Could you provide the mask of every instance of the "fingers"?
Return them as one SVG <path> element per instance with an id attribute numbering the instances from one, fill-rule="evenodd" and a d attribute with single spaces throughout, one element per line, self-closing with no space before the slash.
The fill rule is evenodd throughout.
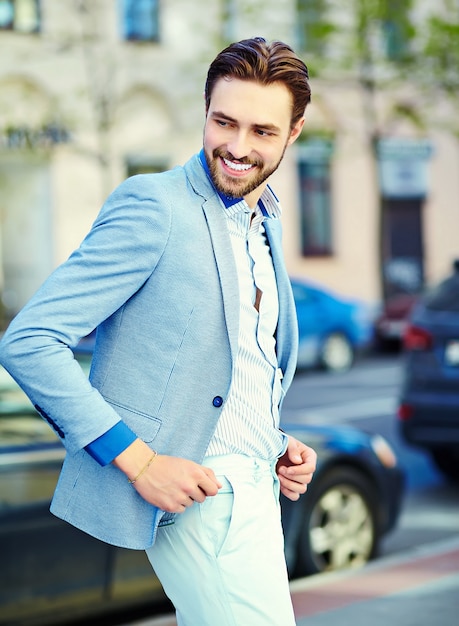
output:
<path id="1" fill-rule="evenodd" d="M 300 498 L 301 494 L 295 491 L 293 491 L 281 485 L 280 490 L 283 495 L 289 499 L 293 501 L 297 501 Z"/>
<path id="2" fill-rule="evenodd" d="M 294 481 L 304 482 L 309 483 L 312 479 L 313 474 L 315 470 L 315 464 L 304 463 L 306 464 L 287 466 L 283 465 L 279 466 L 278 470 L 278 474 L 287 478 Z"/>
<path id="3" fill-rule="evenodd" d="M 221 482 L 217 479 L 213 470 L 204 466 L 200 469 L 202 469 L 208 480 L 207 480 L 204 485 L 201 481 L 198 486 L 203 490 L 206 495 L 215 495 L 222 486 Z"/>
<path id="4" fill-rule="evenodd" d="M 293 480 L 282 475 L 283 474 L 278 474 L 280 485 L 281 493 L 291 500 L 295 501 L 299 499 L 301 495 L 307 491 L 307 485 L 311 482 L 312 478 L 312 474 L 302 475 L 298 476 L 295 480 Z"/>
<path id="5" fill-rule="evenodd" d="M 207 497 L 216 495 L 222 486 L 211 469 L 203 466 L 199 468 L 203 475 L 200 479 L 197 485 L 194 486 L 189 496 L 192 502 L 202 503 Z"/>
<path id="6" fill-rule="evenodd" d="M 306 490 L 312 479 L 312 475 L 310 474 L 292 479 L 292 478 L 284 476 L 280 474 L 278 476 L 281 484 L 286 487 L 299 493 L 304 493 Z"/>
<path id="7" fill-rule="evenodd" d="M 184 459 L 162 455 L 158 455 L 155 464 L 150 467 L 133 486 L 144 499 L 164 511 L 172 513 L 181 513 L 196 502 L 202 503 L 207 497 L 216 495 L 221 485 L 212 470 L 191 461 Z"/>
<path id="8" fill-rule="evenodd" d="M 316 452 L 311 448 L 293 437 L 289 437 L 289 444 L 286 452 L 277 465 L 277 473 L 279 478 L 281 493 L 291 500 L 298 500 L 301 494 L 305 493 L 308 485 L 311 481 L 316 468 L 317 458 Z"/>

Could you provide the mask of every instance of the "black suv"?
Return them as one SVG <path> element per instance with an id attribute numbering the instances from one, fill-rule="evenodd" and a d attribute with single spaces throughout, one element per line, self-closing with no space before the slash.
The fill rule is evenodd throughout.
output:
<path id="1" fill-rule="evenodd" d="M 420 297 L 413 310 L 403 339 L 404 355 L 404 376 L 398 413 L 402 436 L 408 442 L 428 450 L 438 468 L 447 476 L 455 481 L 459 481 L 459 258 L 453 262 L 453 271 L 451 275 Z"/>

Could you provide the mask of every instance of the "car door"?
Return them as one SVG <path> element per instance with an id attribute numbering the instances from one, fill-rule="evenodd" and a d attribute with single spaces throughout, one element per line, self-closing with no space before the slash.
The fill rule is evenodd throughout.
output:
<path id="1" fill-rule="evenodd" d="M 65 453 L 64 449 L 52 430 L 38 415 L 16 384 L 1 369 L 0 375 L 0 624 L 11 626 L 18 624 L 62 624 L 64 619 L 85 617 L 90 618 L 102 613 L 164 599 L 164 593 L 158 580 L 154 574 L 144 552 L 124 550 L 99 541 L 52 515 L 48 509 Z"/>

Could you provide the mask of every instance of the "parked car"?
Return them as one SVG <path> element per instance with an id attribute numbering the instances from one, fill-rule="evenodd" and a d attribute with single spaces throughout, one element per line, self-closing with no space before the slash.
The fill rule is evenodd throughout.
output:
<path id="1" fill-rule="evenodd" d="M 373 328 L 374 314 L 371 306 L 357 299 L 347 299 L 323 287 L 314 284 L 303 279 L 292 278 L 291 280 L 297 313 L 299 329 L 299 345 L 298 368 L 321 368 L 334 372 L 342 372 L 347 370 L 353 365 L 356 355 L 370 346 L 373 339 Z"/>
<path id="2" fill-rule="evenodd" d="M 285 538 L 285 549 L 288 568 L 292 577 L 297 577 L 361 566 L 377 555 L 381 539 L 395 527 L 401 509 L 404 481 L 404 475 L 388 442 L 381 435 L 371 435 L 350 426 L 291 425 L 283 423 L 282 427 L 286 432 L 313 447 L 318 453 L 318 467 L 305 495 L 296 503 L 281 496 L 282 516 Z"/>
<path id="3" fill-rule="evenodd" d="M 398 413 L 401 433 L 404 439 L 409 443 L 429 451 L 437 467 L 449 478 L 459 481 L 459 260 L 454 262 L 452 274 L 424 294 L 415 305 L 403 338 L 404 356 L 404 379 L 401 391 Z"/>
<path id="4" fill-rule="evenodd" d="M 388 298 L 385 302 L 380 313 L 377 317 L 374 325 L 375 343 L 375 347 L 380 350 L 401 349 L 404 335 L 412 309 L 418 297 L 418 294 L 400 293 Z"/>
<path id="5" fill-rule="evenodd" d="M 165 602 L 164 592 L 143 551 L 132 551 L 104 544 L 50 514 L 49 504 L 65 452 L 51 429 L 37 414 L 25 396 L 4 371 L 0 369 L 0 552 L 2 566 L 0 570 L 0 624 L 14 626 L 65 624 L 78 618 L 94 623 L 103 615 L 128 610 L 152 611 Z M 285 550 L 291 577 L 362 565 L 376 555 L 381 538 L 395 526 L 399 515 L 403 494 L 403 474 L 389 445 L 380 436 L 371 436 L 352 428 L 293 426 L 284 424 L 283 428 L 316 449 L 319 455 L 318 469 L 307 493 L 295 504 L 282 497 L 282 517 L 286 540 Z"/>

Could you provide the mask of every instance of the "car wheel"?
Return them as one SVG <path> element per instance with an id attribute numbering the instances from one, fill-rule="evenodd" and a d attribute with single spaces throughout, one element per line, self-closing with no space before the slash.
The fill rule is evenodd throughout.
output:
<path id="1" fill-rule="evenodd" d="M 439 448 L 431 451 L 432 458 L 437 468 L 449 479 L 454 482 L 459 482 L 459 450 Z"/>
<path id="2" fill-rule="evenodd" d="M 332 372 L 343 372 L 348 370 L 352 367 L 354 360 L 354 350 L 348 338 L 341 333 L 333 333 L 325 338 L 322 345 L 320 355 L 320 365 L 325 369 Z"/>
<path id="3" fill-rule="evenodd" d="M 376 495 L 371 483 L 357 470 L 345 467 L 335 468 L 321 478 L 319 482 L 311 485 L 305 497 L 305 514 L 303 526 L 299 539 L 297 570 L 296 575 L 305 576 L 321 572 L 338 570 L 361 566 L 376 555 L 378 544 Z"/>

